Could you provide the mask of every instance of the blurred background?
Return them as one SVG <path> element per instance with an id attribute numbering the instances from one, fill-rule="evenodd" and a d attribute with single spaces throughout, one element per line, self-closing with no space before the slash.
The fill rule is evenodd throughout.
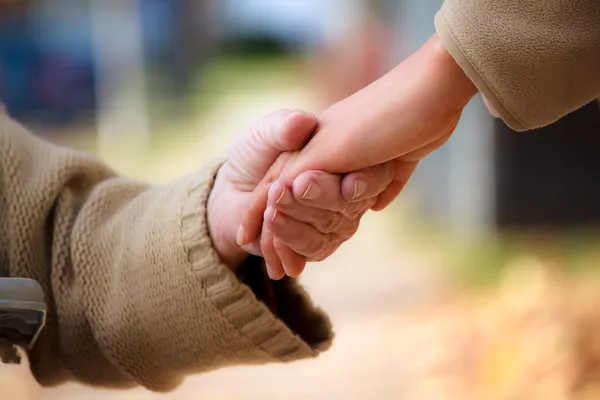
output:
<path id="1" fill-rule="evenodd" d="M 315 301 L 330 313 L 338 336 L 333 348 L 319 359 L 291 364 L 227 369 L 189 379 L 176 393 L 160 396 L 141 390 L 114 392 L 71 385 L 43 392 L 45 400 L 64 399 L 355 399 L 585 399 L 600 398 L 600 290 L 597 269 L 600 258 L 600 240 L 596 228 L 600 215 L 600 110 L 596 101 L 542 130 L 518 135 L 490 117 L 480 98 L 471 101 L 451 141 L 422 163 L 403 195 L 388 211 L 367 215 L 357 236 L 330 259 L 309 268 L 302 279 Z M 225 153 L 237 134 L 263 114 L 279 108 L 300 108 L 316 113 L 370 83 L 414 51 L 434 32 L 432 19 L 442 0 L 372 0 L 1 0 L 0 5 L 0 97 L 12 115 L 47 140 L 98 154 L 117 171 L 159 184 L 199 168 L 206 162 Z"/>

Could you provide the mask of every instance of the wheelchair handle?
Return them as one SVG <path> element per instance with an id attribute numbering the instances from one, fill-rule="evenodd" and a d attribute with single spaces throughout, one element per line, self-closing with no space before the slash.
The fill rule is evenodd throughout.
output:
<path id="1" fill-rule="evenodd" d="M 3 337 L 12 343 L 22 345 L 30 349 L 34 346 L 46 322 L 47 307 L 44 298 L 44 293 L 42 287 L 34 280 L 26 278 L 0 278 L 0 337 Z"/>

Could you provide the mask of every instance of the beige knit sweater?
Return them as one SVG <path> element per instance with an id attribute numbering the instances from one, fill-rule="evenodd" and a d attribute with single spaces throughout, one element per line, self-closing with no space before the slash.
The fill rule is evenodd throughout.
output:
<path id="1" fill-rule="evenodd" d="M 186 375 L 235 364 L 250 364 L 294 360 L 314 356 L 329 345 L 332 336 L 328 319 L 313 306 L 301 288 L 291 279 L 272 283 L 267 279 L 260 258 L 251 258 L 246 262 L 244 277 L 235 276 L 218 258 L 207 232 L 206 203 L 218 166 L 211 166 L 162 187 L 154 187 L 136 180 L 118 176 L 92 156 L 54 146 L 35 137 L 1 111 L 0 121 L 0 276 L 30 277 L 41 283 L 45 290 L 49 307 L 48 324 L 30 357 L 35 378 L 43 385 L 54 385 L 70 380 L 78 380 L 87 384 L 114 387 L 141 385 L 155 391 L 167 391 L 177 386 Z"/>
<path id="2" fill-rule="evenodd" d="M 509 126 L 518 131 L 536 128 L 549 124 L 600 96 L 600 0 L 446 0 L 436 17 L 435 22 L 438 35 L 452 55 L 465 72 Z"/>

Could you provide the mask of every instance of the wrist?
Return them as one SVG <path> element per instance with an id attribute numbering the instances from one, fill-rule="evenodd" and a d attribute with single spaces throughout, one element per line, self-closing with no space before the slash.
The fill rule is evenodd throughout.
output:
<path id="1" fill-rule="evenodd" d="M 241 220 L 235 216 L 240 214 L 240 208 L 236 210 L 236 206 L 227 201 L 222 201 L 227 188 L 227 182 L 218 174 L 208 199 L 207 206 L 207 216 L 208 232 L 214 248 L 222 262 L 226 264 L 232 271 L 236 272 L 248 256 L 248 253 L 241 248 L 236 242 L 237 228 L 239 224 L 234 222 Z"/>
<path id="2" fill-rule="evenodd" d="M 345 173 L 371 166 L 403 156 L 435 142 L 448 135 L 455 127 L 463 109 L 478 90 L 462 70 L 435 34 L 417 51 L 381 78 L 349 97 L 331 106 L 319 118 L 319 131 L 304 148 L 288 174 L 293 177 L 306 170 L 322 170 L 332 173 Z"/>
<path id="3" fill-rule="evenodd" d="M 436 33 L 422 46 L 423 57 L 427 58 L 426 64 L 432 66 L 432 77 L 435 81 L 440 93 L 437 97 L 442 103 L 441 105 L 451 110 L 461 111 L 471 99 L 478 93 L 478 89 L 468 77 L 449 52 Z"/>

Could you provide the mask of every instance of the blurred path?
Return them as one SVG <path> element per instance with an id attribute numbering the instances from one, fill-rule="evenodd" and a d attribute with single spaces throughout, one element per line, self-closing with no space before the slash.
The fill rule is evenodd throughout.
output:
<path id="1" fill-rule="evenodd" d="M 398 399 L 402 397 L 403 367 L 408 361 L 395 351 L 399 348 L 398 337 L 402 315 L 420 302 L 435 294 L 434 278 L 427 267 L 432 263 L 423 255 L 417 254 L 402 242 L 402 223 L 399 213 L 389 210 L 382 213 L 371 213 L 366 217 L 358 234 L 330 259 L 317 265 L 310 265 L 302 279 L 316 303 L 324 308 L 332 318 L 337 335 L 333 348 L 318 359 L 286 365 L 232 368 L 191 378 L 175 393 L 161 396 L 138 390 L 126 392 L 110 392 L 77 387 L 72 385 L 46 392 L 44 400 L 73 399 L 89 400 L 108 399 L 120 400 L 173 399 L 229 399 L 233 400 L 268 399 Z M 200 121 L 192 121 L 183 129 L 210 133 L 186 154 L 172 154 L 163 162 L 155 162 L 161 169 L 146 171 L 155 179 L 161 181 L 189 172 L 202 165 L 203 161 L 224 153 L 232 142 L 235 134 L 266 112 L 287 106 L 310 109 L 301 91 L 294 92 L 286 88 L 280 92 L 272 91 L 260 95 L 260 101 L 256 101 L 256 93 L 240 93 L 233 97 L 223 99 L 210 116 Z"/>

